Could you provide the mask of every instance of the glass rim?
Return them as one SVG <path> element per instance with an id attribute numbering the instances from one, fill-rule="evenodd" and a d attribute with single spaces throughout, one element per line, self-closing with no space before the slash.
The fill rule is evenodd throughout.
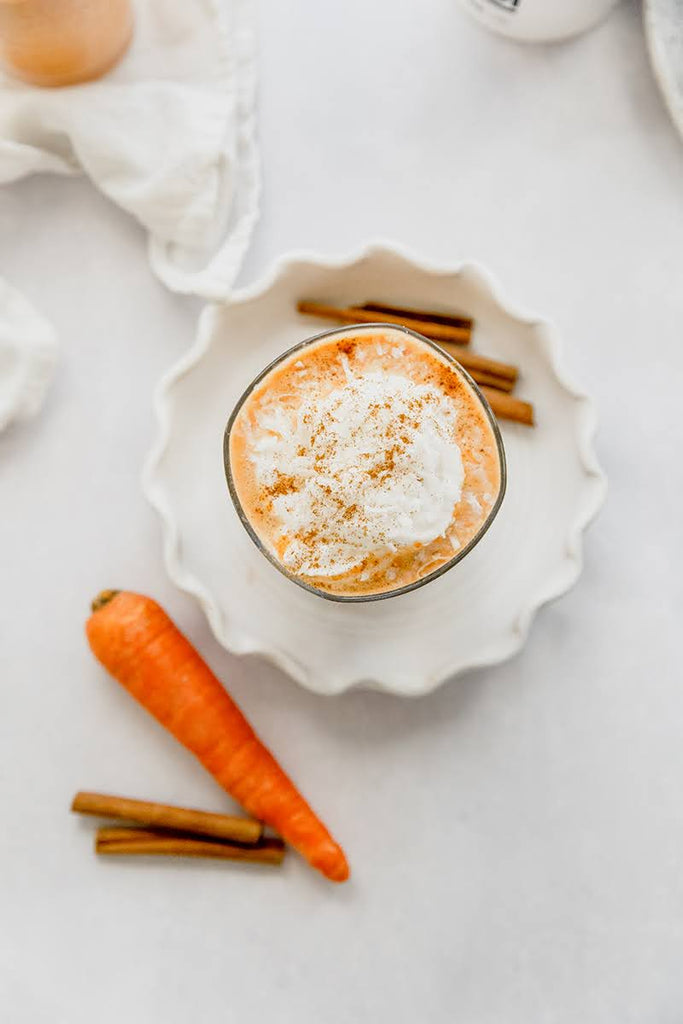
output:
<path id="1" fill-rule="evenodd" d="M 331 328 L 309 337 L 289 348 L 266 365 L 244 390 L 230 414 L 223 434 L 223 461 L 228 491 L 240 522 L 259 551 L 283 576 L 308 592 L 337 603 L 362 603 L 383 600 L 412 592 L 440 577 L 464 559 L 485 535 L 499 512 L 507 490 L 507 461 L 500 428 L 488 402 L 478 385 L 457 360 L 432 340 L 404 326 L 379 321 Z M 457 551 L 452 558 L 423 577 L 401 587 L 377 593 L 352 595 L 336 594 L 310 584 L 288 570 L 266 547 L 254 529 L 242 506 L 233 477 L 230 454 L 230 435 L 236 420 L 244 405 L 261 382 L 278 366 L 295 354 L 325 338 L 338 335 L 372 332 L 382 329 L 406 334 L 434 351 L 462 377 L 472 390 L 479 401 L 491 427 L 495 441 L 500 470 L 500 483 L 495 502 L 481 527 L 465 546 Z"/>

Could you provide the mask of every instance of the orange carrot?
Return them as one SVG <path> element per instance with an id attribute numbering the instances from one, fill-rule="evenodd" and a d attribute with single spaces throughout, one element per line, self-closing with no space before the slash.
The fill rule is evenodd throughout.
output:
<path id="1" fill-rule="evenodd" d="M 256 734 L 211 670 L 158 604 L 147 597 L 124 591 L 104 591 L 93 603 L 93 613 L 87 624 L 87 638 L 96 657 L 139 703 L 173 734 L 250 814 L 272 827 L 316 868 L 333 881 L 344 881 L 350 875 L 345 855 Z"/>

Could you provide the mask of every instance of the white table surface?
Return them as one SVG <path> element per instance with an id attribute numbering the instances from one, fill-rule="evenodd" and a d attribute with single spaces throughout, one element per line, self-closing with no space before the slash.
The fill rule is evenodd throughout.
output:
<path id="1" fill-rule="evenodd" d="M 523 653 L 505 666 L 468 675 L 415 702 L 355 691 L 337 700 L 311 696 L 263 663 L 237 660 L 217 647 L 197 606 L 169 584 L 162 565 L 158 522 L 140 494 L 139 472 L 154 431 L 150 392 L 161 373 L 189 344 L 200 303 L 169 294 L 150 274 L 140 229 L 80 180 L 37 178 L 0 191 L 0 271 L 53 320 L 63 341 L 59 373 L 39 419 L 0 435 L 0 772 L 3 822 L 0 834 L 0 1018 L 8 1024 L 271 1022 L 278 1024 L 620 1024 L 679 1021 L 683 1012 L 683 688 L 680 669 L 681 535 L 680 401 L 683 376 L 683 147 L 666 117 L 647 64 L 638 5 L 628 2 L 596 32 L 562 48 L 522 48 L 485 34 L 460 15 L 453 0 L 294 2 L 262 4 L 260 126 L 265 178 L 262 219 L 241 279 L 251 282 L 291 247 L 346 252 L 370 237 L 392 238 L 437 261 L 474 257 L 495 271 L 512 297 L 556 320 L 566 336 L 567 362 L 600 403 L 599 451 L 612 485 L 605 510 L 587 537 L 585 572 L 573 592 L 539 615 Z M 292 855 L 281 873 L 206 863 L 100 863 L 91 852 L 93 826 L 67 814 L 72 793 L 83 787 L 222 809 L 230 804 L 207 775 L 97 667 L 84 642 L 83 625 L 91 595 L 112 584 L 155 594 L 195 641 L 346 847 L 355 873 L 347 887 L 328 886 Z"/>

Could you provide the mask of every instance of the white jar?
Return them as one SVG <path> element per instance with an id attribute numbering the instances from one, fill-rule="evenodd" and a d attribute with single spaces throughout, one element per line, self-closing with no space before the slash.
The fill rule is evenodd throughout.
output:
<path id="1" fill-rule="evenodd" d="M 565 39 L 585 31 L 601 21 L 619 0 L 460 0 L 461 5 L 475 18 L 490 29 L 514 39 L 531 42 L 551 42 Z"/>

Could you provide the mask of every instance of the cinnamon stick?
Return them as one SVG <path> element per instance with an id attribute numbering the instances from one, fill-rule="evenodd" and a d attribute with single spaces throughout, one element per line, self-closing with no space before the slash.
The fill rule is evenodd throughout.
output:
<path id="1" fill-rule="evenodd" d="M 502 392 L 509 393 L 514 389 L 515 384 L 511 381 L 496 377 L 490 374 L 474 370 L 476 371 L 469 371 L 471 376 L 479 386 L 487 386 Z"/>
<path id="2" fill-rule="evenodd" d="M 470 368 L 468 371 L 471 377 L 481 386 L 487 386 L 507 393 L 512 392 L 515 387 L 516 381 L 497 376 L 488 372 L 477 369 Z M 452 352 L 448 346 L 444 343 L 439 343 L 439 347 L 442 348 L 458 362 L 460 362 L 457 353 Z"/>
<path id="3" fill-rule="evenodd" d="M 484 373 L 499 379 L 502 387 L 508 383 L 513 388 L 518 378 L 518 371 L 517 367 L 461 349 L 447 350 L 451 356 L 473 376 L 477 373 Z"/>
<path id="4" fill-rule="evenodd" d="M 481 390 L 497 418 L 511 420 L 529 426 L 534 426 L 534 409 L 531 404 L 498 390 L 482 385 Z"/>
<path id="5" fill-rule="evenodd" d="M 263 836 L 263 827 L 261 823 L 244 817 L 232 816 L 90 792 L 78 792 L 74 798 L 71 809 L 77 813 L 133 821 L 145 825 L 171 829 L 248 844 L 256 844 Z"/>
<path id="6" fill-rule="evenodd" d="M 418 319 L 390 313 L 382 313 L 359 306 L 343 308 L 305 300 L 298 303 L 297 308 L 301 313 L 326 319 L 333 319 L 348 324 L 385 322 L 407 327 L 437 341 L 448 341 L 465 345 L 469 340 L 471 331 L 467 328 L 435 322 L 425 322 Z"/>
<path id="7" fill-rule="evenodd" d="M 514 385 L 518 376 L 517 367 L 470 352 L 460 345 L 449 353 L 474 376 L 475 371 L 483 373 Z M 357 307 L 342 308 L 305 300 L 297 303 L 297 308 L 300 313 L 324 319 L 331 319 L 351 324 L 376 322 L 376 314 Z M 387 314 L 383 319 L 388 323 L 393 323 L 410 328 L 441 344 L 458 341 L 449 335 L 457 329 L 435 324 L 428 332 L 422 323 L 416 321 L 412 323 L 398 317 L 392 317 Z"/>
<path id="8" fill-rule="evenodd" d="M 96 834 L 95 849 L 98 854 L 111 855 L 138 855 L 196 857 L 243 861 L 266 864 L 279 865 L 284 858 L 285 848 L 282 840 L 266 838 L 255 845 L 245 846 L 214 839 L 197 839 L 182 833 L 165 832 L 161 830 L 128 828 L 99 828 Z"/>
<path id="9" fill-rule="evenodd" d="M 471 333 L 473 326 L 472 318 L 442 312 L 419 309 L 408 307 L 400 307 L 372 301 L 352 307 L 384 314 L 394 315 L 427 323 L 435 323 L 459 328 Z M 469 339 L 463 343 L 468 343 Z"/>

